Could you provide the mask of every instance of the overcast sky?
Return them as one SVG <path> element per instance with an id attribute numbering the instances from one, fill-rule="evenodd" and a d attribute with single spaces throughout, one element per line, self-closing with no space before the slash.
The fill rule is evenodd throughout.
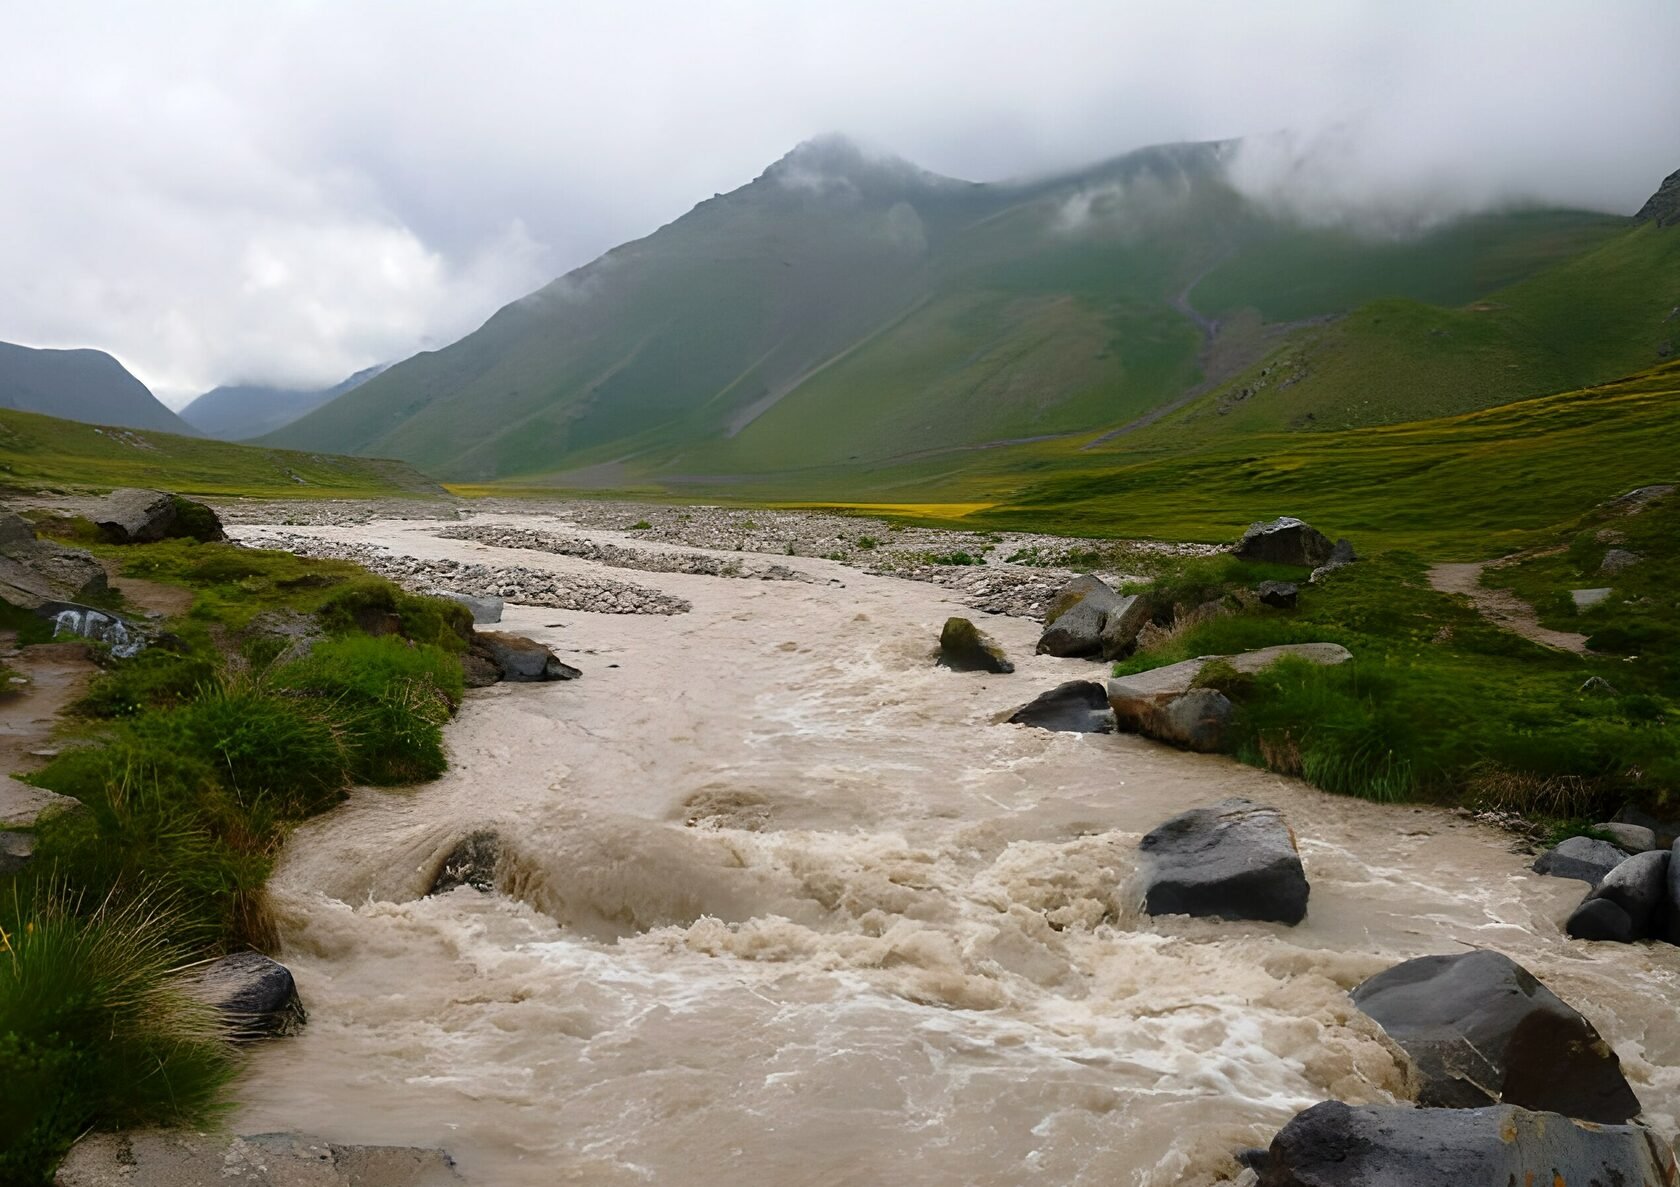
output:
<path id="1" fill-rule="evenodd" d="M 1280 133 L 1333 164 L 1314 173 L 1331 204 L 1439 198 L 1461 206 L 1525 196 L 1630 213 L 1680 161 L 1680 0 L 1428 0 L 1123 3 L 1119 0 L 845 0 L 509 2 L 98 2 L 0 0 L 0 341 L 109 349 L 172 405 L 226 381 L 329 384 L 362 367 L 454 341 L 507 301 L 751 178 L 804 137 L 841 130 L 937 171 L 981 181 L 1053 170 L 1156 142 Z"/>

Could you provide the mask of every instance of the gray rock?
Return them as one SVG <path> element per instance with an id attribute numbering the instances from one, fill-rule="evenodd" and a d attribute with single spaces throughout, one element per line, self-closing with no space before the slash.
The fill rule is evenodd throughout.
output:
<path id="1" fill-rule="evenodd" d="M 52 812 L 74 808 L 80 803 L 73 798 L 30 785 L 6 775 L 0 775 L 0 827 L 32 827 L 41 816 Z"/>
<path id="2" fill-rule="evenodd" d="M 1037 697 L 1017 710 L 1007 719 L 1008 723 L 1027 725 L 1052 731 L 1086 733 L 1115 733 L 1114 715 L 1109 707 L 1105 686 L 1101 682 L 1076 680 L 1063 683 Z"/>
<path id="3" fill-rule="evenodd" d="M 1680 945 L 1680 840 L 1676 840 L 1671 849 L 1668 873 L 1665 938 L 1671 944 Z"/>
<path id="4" fill-rule="evenodd" d="M 1587 678 L 1578 688 L 1578 693 L 1587 695 L 1606 696 L 1614 696 L 1618 694 L 1616 688 L 1602 677 L 1595 675 Z"/>
<path id="5" fill-rule="evenodd" d="M 222 540 L 226 538 L 218 517 L 208 506 L 164 491 L 134 488 L 123 488 L 110 492 L 90 516 L 110 543 L 125 544 L 153 542 L 166 538 L 185 537 L 206 541 Z"/>
<path id="6" fill-rule="evenodd" d="M 524 637 L 504 632 L 474 632 L 472 648 L 494 664 L 503 680 L 513 682 L 568 680 L 577 678 L 582 672 L 559 660 L 546 646 Z"/>
<path id="7" fill-rule="evenodd" d="M 44 603 L 35 612 L 54 624 L 54 639 L 73 636 L 109 645 L 111 656 L 118 658 L 131 658 L 145 648 L 146 640 L 138 626 L 112 613 L 95 608 L 71 603 L 53 601 Z"/>
<path id="8" fill-rule="evenodd" d="M 1606 841 L 1582 836 L 1575 836 L 1566 839 L 1554 848 L 1540 855 L 1532 867 L 1535 872 L 1557 877 L 1581 880 L 1595 885 L 1606 875 L 1628 857 L 1627 853 Z"/>
<path id="9" fill-rule="evenodd" d="M 1149 915 L 1182 914 L 1244 920 L 1262 920 L 1296 924 L 1306 915 L 1309 887 L 1292 832 L 1278 810 L 1238 798 L 1191 810 L 1162 824 L 1141 839 L 1140 850 L 1145 856 L 1144 909 Z"/>
<path id="10" fill-rule="evenodd" d="M 1625 806 L 1612 817 L 1612 822 L 1635 824 L 1650 828 L 1656 836 L 1658 848 L 1666 848 L 1671 847 L 1675 840 L 1680 840 L 1680 819 L 1669 817 L 1660 817 L 1630 806 Z"/>
<path id="11" fill-rule="evenodd" d="M 1185 749 L 1205 753 L 1215 753 L 1223 748 L 1235 707 L 1224 694 L 1214 689 L 1194 688 L 1168 702 L 1156 715 L 1150 736 Z"/>
<path id="12" fill-rule="evenodd" d="M 1599 588 L 1579 589 L 1569 591 L 1576 609 L 1585 609 L 1598 605 L 1607 599 L 1612 591 L 1608 586 Z"/>
<path id="13" fill-rule="evenodd" d="M 1213 736 L 1206 727 L 1188 728 L 1218 717 L 1228 721 L 1229 701 L 1222 707 L 1210 697 L 1196 697 L 1175 708 L 1175 703 L 1191 692 L 1194 680 L 1208 663 L 1222 659 L 1240 673 L 1256 673 L 1287 655 L 1327 666 L 1350 660 L 1352 654 L 1340 645 L 1327 643 L 1281 645 L 1228 656 L 1207 656 L 1111 680 L 1106 687 L 1119 729 L 1185 746 L 1189 737 L 1209 738 Z"/>
<path id="14" fill-rule="evenodd" d="M 1136 648 L 1140 631 L 1150 622 L 1154 609 L 1153 601 L 1146 595 L 1126 595 L 1119 598 L 1118 602 L 1107 611 L 1099 639 L 1101 657 L 1106 660 L 1118 659 L 1131 654 Z"/>
<path id="15" fill-rule="evenodd" d="M 494 831 L 480 830 L 466 836 L 444 857 L 428 893 L 433 895 L 446 893 L 461 886 L 469 886 L 482 891 L 495 890 L 497 869 L 502 857 L 502 844 L 499 836 Z"/>
<path id="16" fill-rule="evenodd" d="M 500 623 L 505 607 L 504 599 L 494 596 L 463 593 L 442 589 L 433 589 L 428 591 L 429 595 L 456 601 L 472 612 L 474 624 L 483 625 Z"/>
<path id="17" fill-rule="evenodd" d="M 108 588 L 107 575 L 101 563 L 85 550 L 63 547 L 51 541 L 37 539 L 33 527 L 21 517 L 13 513 L 0 514 L 0 599 L 24 609 L 36 610 L 47 603 L 57 601 L 75 602 L 103 594 Z"/>
<path id="18" fill-rule="evenodd" d="M 72 1148 L 57 1172 L 56 1187 L 245 1187 L 458 1187 L 462 1182 L 449 1155 L 442 1150 L 414 1147 L 344 1145 L 302 1135 L 287 1133 L 238 1136 L 150 1130 L 145 1131 L 89 1135 Z"/>
<path id="19" fill-rule="evenodd" d="M 1353 1001 L 1411 1056 L 1420 1076 L 1419 1104 L 1429 1107 L 1473 1108 L 1502 1103 L 1603 1123 L 1621 1123 L 1639 1114 L 1641 1105 L 1621 1071 L 1618 1057 L 1586 1018 L 1551 992 L 1528 971 L 1498 952 L 1478 950 L 1409 960 L 1370 978 L 1352 991 Z"/>
<path id="20" fill-rule="evenodd" d="M 1121 598 L 1114 590 L 1095 577 L 1082 576 L 1069 583 L 1052 601 L 1046 619 L 1047 625 L 1037 645 L 1037 653 L 1062 657 L 1099 655 L 1103 646 L 1102 635 L 1109 611 L 1121 606 Z"/>
<path id="21" fill-rule="evenodd" d="M 1610 548 L 1606 553 L 1601 561 L 1599 572 L 1607 574 L 1613 574 L 1618 573 L 1630 567 L 1643 559 L 1640 555 L 1629 550 L 1621 548 Z"/>
<path id="22" fill-rule="evenodd" d="M 1327 576 L 1355 562 L 1358 558 L 1349 540 L 1341 538 L 1336 543 L 1328 560 L 1314 569 L 1309 578 L 1309 583 L 1317 583 Z"/>
<path id="23" fill-rule="evenodd" d="M 0 831 L 0 876 L 20 873 L 32 861 L 34 845 L 33 837 L 29 832 Z"/>
<path id="24" fill-rule="evenodd" d="M 1335 546 L 1325 535 L 1297 518 L 1281 517 L 1274 521 L 1252 524 L 1232 550 L 1232 554 L 1241 559 L 1314 568 L 1325 565 L 1331 558 Z"/>
<path id="25" fill-rule="evenodd" d="M 1643 825 L 1623 822 L 1602 822 L 1592 826 L 1596 830 L 1601 831 L 1609 835 L 1616 846 L 1630 853 L 1639 853 L 1661 848 L 1658 843 L 1655 831 L 1651 828 Z"/>
<path id="26" fill-rule="evenodd" d="M 291 972 L 283 965 L 260 953 L 247 951 L 233 954 L 210 963 L 202 972 L 194 989 L 195 995 L 215 1006 L 221 1013 L 229 1029 L 229 1037 L 237 1041 L 246 1041 L 295 1033 L 306 1021 L 307 1015 L 297 993 Z"/>
<path id="27" fill-rule="evenodd" d="M 1570 936 L 1581 939 L 1632 942 L 1666 932 L 1665 908 L 1668 896 L 1669 852 L 1658 850 L 1638 854 L 1626 859 L 1604 877 L 1567 921 L 1566 930 Z"/>
<path id="28" fill-rule="evenodd" d="M 1259 584 L 1255 591 L 1262 603 L 1268 606 L 1281 609 L 1292 609 L 1296 607 L 1299 592 L 1297 584 L 1281 581 L 1266 581 Z"/>
<path id="29" fill-rule="evenodd" d="M 1640 1125 L 1594 1125 L 1508 1105 L 1471 1109 L 1416 1109 L 1405 1106 L 1353 1106 L 1329 1100 L 1299 1113 L 1274 1137 L 1258 1187 L 1547 1187 L 1664 1187 L 1674 1182 L 1674 1159 L 1661 1140 Z"/>
<path id="30" fill-rule="evenodd" d="M 992 637 L 981 631 L 968 618 L 952 617 L 947 620 L 941 632 L 938 663 L 955 671 L 975 671 L 1003 674 L 1013 673 L 1015 667 L 1007 658 L 1001 646 Z"/>

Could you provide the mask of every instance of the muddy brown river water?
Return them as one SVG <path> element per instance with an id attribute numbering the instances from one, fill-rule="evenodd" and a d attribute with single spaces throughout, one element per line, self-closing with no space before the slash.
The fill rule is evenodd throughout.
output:
<path id="1" fill-rule="evenodd" d="M 821 583 L 606 571 L 689 600 L 689 614 L 628 616 L 509 606 L 503 626 L 545 642 L 586 674 L 574 683 L 498 686 L 472 695 L 448 733 L 453 767 L 440 781 L 408 791 L 368 791 L 294 834 L 274 883 L 286 953 L 312 1017 L 303 1034 L 257 1052 L 240 1088 L 239 1130 L 297 1129 L 344 1141 L 445 1145 L 473 1184 L 1057 1185 L 1209 1183 L 1235 1173 L 1231 1150 L 1264 1143 L 1293 1112 L 1330 1096 L 1361 1103 L 1406 1099 L 1404 1062 L 1346 997 L 1351 985 L 1403 958 L 1485 945 L 1509 954 L 1588 1015 L 1617 1050 L 1651 1124 L 1672 1140 L 1680 1121 L 1680 948 L 1566 943 L 1560 927 L 1585 885 L 1533 875 L 1506 835 L 1446 812 L 1341 799 L 1219 757 L 1186 755 L 1133 737 L 1063 735 L 994 723 L 994 718 L 1061 680 L 1098 675 L 1098 665 L 1032 655 L 1036 623 L 973 614 L 1018 663 L 1009 677 L 950 673 L 930 662 L 940 623 L 964 609 L 938 587 L 798 558 Z M 1171 814 L 1234 794 L 1277 805 L 1297 829 L 1312 890 L 1308 919 L 1297 927 L 1139 917 L 1132 888 L 1138 837 Z M 380 521 L 285 531 L 389 546 L 400 554 L 601 573 L 590 562 L 435 538 L 436 522 Z M 439 858 L 468 831 L 496 829 L 510 854 L 505 896 L 465 889 L 423 898 Z"/>

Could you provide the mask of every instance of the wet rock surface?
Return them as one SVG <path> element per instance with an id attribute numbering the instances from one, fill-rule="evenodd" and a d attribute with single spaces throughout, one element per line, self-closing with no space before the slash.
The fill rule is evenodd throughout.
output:
<path id="1" fill-rule="evenodd" d="M 474 633 L 470 649 L 495 666 L 501 679 L 510 682 L 538 682 L 576 679 L 582 674 L 580 670 L 563 662 L 546 646 L 528 638 L 510 633 L 478 631 Z"/>
<path id="2" fill-rule="evenodd" d="M 1144 873 L 1144 911 L 1151 915 L 1180 914 L 1295 924 L 1305 917 L 1310 890 L 1292 831 L 1278 810 L 1237 797 L 1212 806 L 1193 809 L 1160 825 L 1143 838 L 1138 848 L 1146 858 Z"/>
<path id="3" fill-rule="evenodd" d="M 1490 950 L 1408 960 L 1364 982 L 1351 992 L 1354 1002 L 1412 1057 L 1421 1078 L 1419 1102 L 1426 1107 L 1474 1108 L 1501 1103 L 1603 1123 L 1621 1123 L 1639 1114 L 1641 1105 L 1622 1072 L 1619 1059 L 1587 1019 L 1508 957 Z"/>
<path id="4" fill-rule="evenodd" d="M 246 1041 L 292 1034 L 303 1026 L 307 1017 L 290 970 L 275 960 L 256 952 L 240 952 L 212 961 L 200 974 L 195 990 L 196 995 L 214 1005 L 223 1016 L 232 1039 Z"/>
<path id="5" fill-rule="evenodd" d="M 462 839 L 443 859 L 428 893 L 434 895 L 447 893 L 462 886 L 469 886 L 482 891 L 495 890 L 497 869 L 502 857 L 502 843 L 497 833 L 487 830 L 478 830 Z"/>
<path id="6" fill-rule="evenodd" d="M 1629 856 L 1625 851 L 1605 841 L 1582 836 L 1567 838 L 1556 847 L 1541 854 L 1532 867 L 1538 873 L 1584 881 L 1594 885 Z"/>
<path id="7" fill-rule="evenodd" d="M 1580 1187 L 1666 1187 L 1674 1182 L 1674 1157 L 1650 1131 L 1635 1125 L 1594 1125 L 1507 1105 L 1475 1109 L 1415 1109 L 1403 1106 L 1352 1106 L 1331 1100 L 1311 1107 L 1293 1118 L 1274 1138 L 1258 1180 L 1260 1187 L 1505 1187 L 1509 1184 Z"/>
<path id="8" fill-rule="evenodd" d="M 1633 942 L 1667 934 L 1669 864 L 1671 857 L 1670 851 L 1656 850 L 1633 855 L 1618 865 L 1603 878 L 1569 918 L 1566 925 L 1567 934 L 1576 939 Z"/>
<path id="9" fill-rule="evenodd" d="M 938 662 L 943 666 L 957 671 L 1007 674 L 1014 672 L 1014 666 L 1007 658 L 1001 645 L 989 635 L 979 630 L 969 619 L 952 616 L 943 626 L 940 637 Z"/>
<path id="10" fill-rule="evenodd" d="M 288 1132 L 231 1137 L 182 1131 L 152 1130 L 131 1133 L 90 1135 L 74 1146 L 57 1173 L 56 1187 L 261 1187 L 448 1187 L 462 1183 L 451 1158 L 443 1150 L 414 1147 L 345 1145 Z"/>
<path id="11" fill-rule="evenodd" d="M 1116 729 L 1113 712 L 1109 707 L 1105 686 L 1097 681 L 1076 680 L 1063 683 L 1035 698 L 1015 711 L 1006 719 L 1008 723 L 1026 725 L 1053 731 L 1083 733 L 1113 733 Z"/>

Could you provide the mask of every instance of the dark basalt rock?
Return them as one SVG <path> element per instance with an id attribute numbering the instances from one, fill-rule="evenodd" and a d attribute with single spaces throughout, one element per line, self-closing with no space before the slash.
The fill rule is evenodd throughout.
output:
<path id="1" fill-rule="evenodd" d="M 1299 592 L 1297 584 L 1281 581 L 1266 581 L 1259 584 L 1255 591 L 1260 601 L 1265 605 L 1281 609 L 1295 609 Z"/>
<path id="2" fill-rule="evenodd" d="M 1002 674 L 1012 673 L 1015 667 L 1007 658 L 1001 646 L 990 636 L 979 630 L 969 619 L 953 616 L 947 620 L 941 632 L 939 659 L 941 665 L 956 671 L 970 672 L 975 671 Z"/>
<path id="3" fill-rule="evenodd" d="M 1353 1106 L 1330 1100 L 1299 1113 L 1275 1137 L 1257 1183 L 1264 1187 L 1542 1187 L 1669 1187 L 1676 1181 L 1673 1155 L 1653 1133 L 1637 1125 L 1596 1125 L 1509 1105 L 1472 1109 L 1418 1109 L 1402 1106 Z"/>
<path id="4" fill-rule="evenodd" d="M 1144 837 L 1139 848 L 1146 857 L 1144 910 L 1151 915 L 1182 914 L 1240 920 L 1274 921 L 1294 925 L 1305 917 L 1310 890 L 1292 832 L 1278 810 L 1238 798 L 1191 810 L 1164 823 Z"/>
<path id="5" fill-rule="evenodd" d="M 1280 517 L 1274 521 L 1252 524 L 1232 550 L 1232 554 L 1241 559 L 1311 568 L 1321 566 L 1330 560 L 1335 547 L 1329 538 L 1301 520 L 1291 517 Z"/>
<path id="6" fill-rule="evenodd" d="M 1027 725 L 1053 731 L 1087 733 L 1113 733 L 1116 728 L 1114 716 L 1109 704 L 1105 684 L 1093 681 L 1074 680 L 1060 684 L 1019 708 L 1007 719 L 1008 723 Z"/>
<path id="7" fill-rule="evenodd" d="M 1608 842 L 1583 836 L 1569 837 L 1552 849 L 1540 855 L 1532 866 L 1535 872 L 1557 877 L 1577 879 L 1594 885 L 1629 856 L 1626 852 Z"/>
<path id="8" fill-rule="evenodd" d="M 1617 1055 L 1584 1016 L 1556 996 L 1525 969 L 1498 952 L 1477 950 L 1460 954 L 1424 957 L 1407 961 L 1374 976 L 1352 991 L 1352 1000 L 1412 1057 L 1421 1077 L 1420 1104 L 1428 1107 L 1473 1108 L 1502 1103 L 1603 1123 L 1623 1123 L 1640 1113 L 1640 1103 L 1622 1073 Z"/>
<path id="9" fill-rule="evenodd" d="M 298 996 L 291 972 L 283 965 L 260 953 L 241 952 L 213 961 L 200 975 L 196 994 L 218 1008 L 228 1025 L 231 1039 L 246 1041 L 295 1033 L 305 1022 L 307 1015 Z"/>
<path id="10" fill-rule="evenodd" d="M 1667 934 L 1667 911 L 1670 851 L 1654 850 L 1628 857 L 1604 877 L 1567 921 L 1566 930 L 1570 936 L 1581 939 L 1632 942 Z"/>

